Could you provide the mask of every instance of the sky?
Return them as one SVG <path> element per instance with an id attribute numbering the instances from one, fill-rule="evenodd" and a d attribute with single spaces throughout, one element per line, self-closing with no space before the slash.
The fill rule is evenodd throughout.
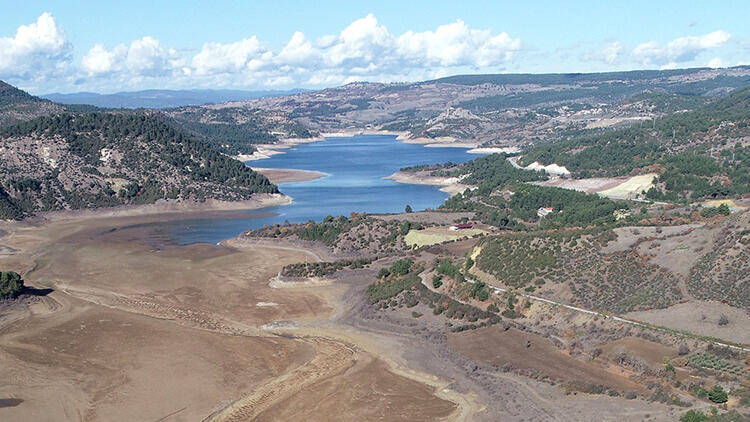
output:
<path id="1" fill-rule="evenodd" d="M 455 74 L 589 72 L 621 70 L 735 66 L 750 63 L 750 2 L 744 1 L 527 1 L 310 1 L 200 1 L 132 0 L 125 2 L 72 0 L 64 1 L 36 1 L 0 0 L 0 79 L 35 94 L 84 91 L 106 93 L 147 89 L 256 89 L 325 88 L 357 81 L 404 82 L 432 79 Z"/>

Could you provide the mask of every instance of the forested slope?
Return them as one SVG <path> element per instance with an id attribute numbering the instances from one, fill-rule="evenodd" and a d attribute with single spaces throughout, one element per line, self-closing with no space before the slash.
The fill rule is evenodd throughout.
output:
<path id="1" fill-rule="evenodd" d="M 254 193 L 277 193 L 277 188 L 267 178 L 223 154 L 217 149 L 175 128 L 156 117 L 140 113 L 67 113 L 53 116 L 45 116 L 4 128 L 0 132 L 2 155 L 0 162 L 0 218 L 16 218 L 41 210 L 73 209 L 139 203 L 150 203 L 160 199 L 204 200 L 210 198 L 224 200 L 241 200 L 250 198 Z"/>

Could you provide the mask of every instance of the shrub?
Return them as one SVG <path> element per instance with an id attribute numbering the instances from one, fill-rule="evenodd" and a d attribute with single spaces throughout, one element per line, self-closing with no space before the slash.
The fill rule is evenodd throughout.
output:
<path id="1" fill-rule="evenodd" d="M 724 389 L 720 385 L 716 385 L 709 391 L 708 396 L 709 400 L 715 403 L 725 403 L 728 399 L 728 395 Z"/>
<path id="2" fill-rule="evenodd" d="M 690 410 L 682 415 L 679 420 L 681 422 L 700 422 L 707 421 L 708 417 L 702 411 L 698 410 Z"/>

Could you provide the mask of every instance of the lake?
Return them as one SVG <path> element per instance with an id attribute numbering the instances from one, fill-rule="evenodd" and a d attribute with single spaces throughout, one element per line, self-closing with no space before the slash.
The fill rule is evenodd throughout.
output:
<path id="1" fill-rule="evenodd" d="M 395 136 L 385 135 L 360 135 L 352 137 L 330 138 L 320 142 L 298 145 L 270 158 L 251 162 L 253 167 L 316 170 L 329 175 L 314 181 L 283 183 L 278 186 L 281 192 L 294 198 L 294 204 L 249 211 L 239 211 L 230 218 L 204 218 L 173 221 L 158 224 L 180 244 L 203 242 L 214 243 L 237 235 L 244 231 L 276 223 L 293 222 L 320 221 L 327 216 L 348 215 L 352 212 L 383 213 L 402 213 L 407 203 L 416 211 L 440 206 L 448 196 L 436 186 L 403 184 L 382 178 L 408 166 L 449 162 L 460 163 L 479 157 L 468 153 L 466 148 L 440 147 L 427 147 L 417 144 L 409 144 L 397 141 Z"/>

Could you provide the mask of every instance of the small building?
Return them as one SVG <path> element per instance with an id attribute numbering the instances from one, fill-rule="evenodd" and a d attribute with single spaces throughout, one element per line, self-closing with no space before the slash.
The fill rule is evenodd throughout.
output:
<path id="1" fill-rule="evenodd" d="M 473 225 L 472 223 L 465 223 L 463 224 L 457 224 L 449 227 L 449 230 L 455 231 L 460 230 L 466 229 L 470 229 L 474 226 Z"/>
<path id="2" fill-rule="evenodd" d="M 553 212 L 554 211 L 553 207 L 540 207 L 537 212 L 537 214 L 540 218 L 545 216 Z"/>

